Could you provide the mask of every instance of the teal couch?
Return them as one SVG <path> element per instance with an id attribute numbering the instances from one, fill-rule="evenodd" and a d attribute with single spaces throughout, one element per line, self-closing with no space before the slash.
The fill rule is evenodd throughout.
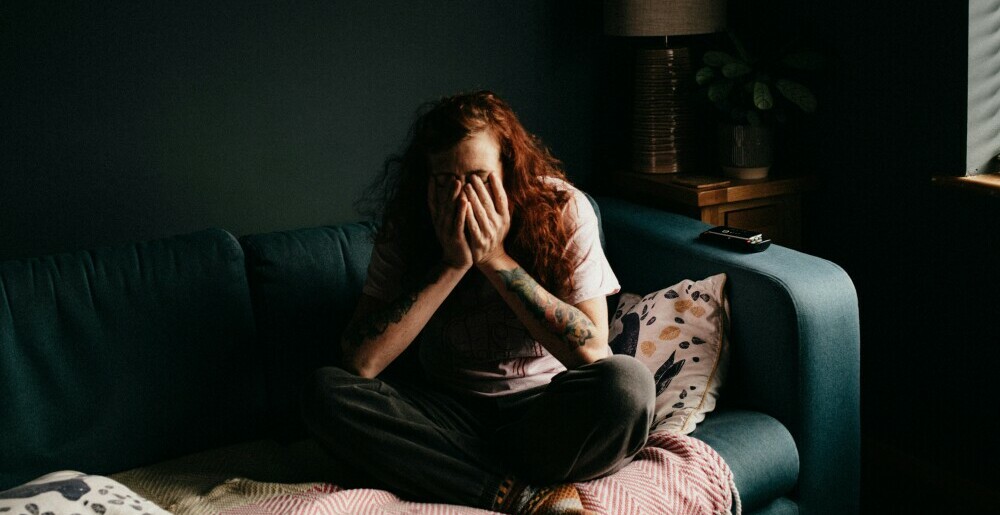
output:
<path id="1" fill-rule="evenodd" d="M 372 248 L 370 224 L 350 224 L 244 236 L 239 239 L 219 229 L 116 247 L 0 263 L 0 491 L 53 471 L 69 469 L 108 474 L 242 441 L 264 438 L 291 441 L 304 436 L 295 405 L 300 382 L 314 367 L 338 361 L 336 342 L 359 294 Z M 706 226 L 701 222 L 612 199 L 598 199 L 607 253 L 625 291 L 648 292 L 687 278 L 698 279 L 721 272 L 729 274 L 733 350 L 730 369 L 717 409 L 692 434 L 714 447 L 731 465 L 746 513 L 857 513 L 859 498 L 859 327 L 856 295 L 850 278 L 833 263 L 779 246 L 748 256 L 701 244 L 695 238 Z"/>

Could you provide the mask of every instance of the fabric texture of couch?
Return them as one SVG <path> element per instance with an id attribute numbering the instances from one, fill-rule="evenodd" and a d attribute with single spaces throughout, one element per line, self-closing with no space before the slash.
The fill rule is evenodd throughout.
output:
<path id="1" fill-rule="evenodd" d="M 115 247 L 0 263 L 0 491 L 64 468 L 105 475 L 258 438 L 294 442 L 305 436 L 297 412 L 298 386 L 314 367 L 338 362 L 337 340 L 358 297 L 372 249 L 373 225 L 357 223 L 234 237 L 219 229 Z M 698 221 L 609 198 L 598 199 L 606 251 L 625 291 L 652 291 L 683 280 L 725 273 L 729 276 L 732 356 L 717 408 L 691 433 L 720 453 L 732 469 L 745 513 L 857 513 L 860 470 L 860 344 L 857 298 L 850 278 L 833 263 L 776 245 L 760 254 L 739 254 L 695 241 L 707 226 Z"/>

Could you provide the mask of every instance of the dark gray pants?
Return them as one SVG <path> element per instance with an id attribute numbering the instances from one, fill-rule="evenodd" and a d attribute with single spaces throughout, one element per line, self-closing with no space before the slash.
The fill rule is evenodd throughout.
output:
<path id="1" fill-rule="evenodd" d="M 629 462 L 645 443 L 654 412 L 654 384 L 647 368 L 630 356 L 615 356 L 557 375 L 549 385 L 499 398 L 465 396 L 421 383 L 386 382 L 379 379 L 365 379 L 334 367 L 318 369 L 303 395 L 303 413 L 308 429 L 343 469 L 331 479 L 345 485 L 387 489 L 411 500 L 440 502 L 485 507 L 493 500 L 503 476 L 511 474 L 537 485 L 587 480 L 613 473 Z"/>

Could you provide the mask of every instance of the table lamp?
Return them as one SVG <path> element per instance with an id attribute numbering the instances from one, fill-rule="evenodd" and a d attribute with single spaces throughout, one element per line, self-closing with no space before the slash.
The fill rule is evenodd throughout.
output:
<path id="1" fill-rule="evenodd" d="M 719 32 L 726 28 L 726 0 L 604 0 L 604 33 L 614 36 L 662 38 L 653 48 L 639 48 L 635 49 L 631 139 L 631 166 L 633 171 L 644 173 L 675 173 L 683 171 L 697 172 L 698 146 L 694 105 L 691 95 L 696 85 L 694 81 L 691 51 L 688 47 L 671 46 L 669 37 Z"/>

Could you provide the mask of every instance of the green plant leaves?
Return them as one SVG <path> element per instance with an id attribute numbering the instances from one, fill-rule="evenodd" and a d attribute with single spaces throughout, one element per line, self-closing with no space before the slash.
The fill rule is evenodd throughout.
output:
<path id="1" fill-rule="evenodd" d="M 760 81 L 756 81 L 753 86 L 753 101 L 756 108 L 762 110 L 770 110 L 774 105 L 774 99 L 771 93 L 770 89 L 766 83 Z"/>
<path id="2" fill-rule="evenodd" d="M 708 98 L 714 103 L 718 105 L 725 104 L 734 86 L 734 83 L 730 81 L 722 81 L 720 82 L 716 82 L 709 85 L 708 92 Z"/>
<path id="3" fill-rule="evenodd" d="M 703 59 L 704 63 L 709 66 L 720 68 L 727 64 L 735 61 L 735 58 L 729 54 L 723 51 L 709 51 L 704 54 Z"/>
<path id="4" fill-rule="evenodd" d="M 706 66 L 699 69 L 696 73 L 695 79 L 697 84 L 702 85 L 708 84 L 715 76 L 715 70 L 710 67 Z"/>
<path id="5" fill-rule="evenodd" d="M 740 124 L 765 125 L 783 122 L 786 117 L 800 112 L 813 113 L 817 107 L 817 100 L 810 88 L 786 77 L 804 80 L 825 65 L 823 55 L 800 46 L 786 54 L 768 55 L 760 58 L 749 55 L 739 39 L 734 33 L 729 33 L 732 45 L 724 50 L 709 50 L 702 55 L 703 64 L 694 75 L 695 82 L 699 85 L 700 89 L 723 115 Z"/>
<path id="6" fill-rule="evenodd" d="M 748 74 L 752 72 L 752 67 L 741 61 L 734 61 L 725 64 L 722 68 L 722 74 L 728 78 L 737 78 Z"/>
<path id="7" fill-rule="evenodd" d="M 775 86 L 782 96 L 797 106 L 805 113 L 811 113 L 815 112 L 817 105 L 816 99 L 812 92 L 806 87 L 793 81 L 785 79 L 779 79 L 775 82 Z"/>

